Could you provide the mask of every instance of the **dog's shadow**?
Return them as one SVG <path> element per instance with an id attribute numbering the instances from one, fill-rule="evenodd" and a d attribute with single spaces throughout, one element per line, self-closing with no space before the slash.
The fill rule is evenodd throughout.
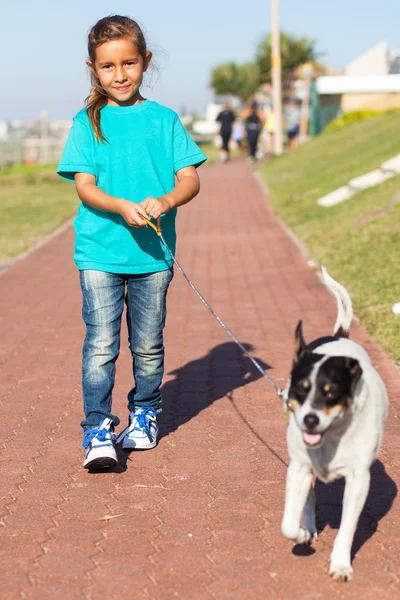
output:
<path id="1" fill-rule="evenodd" d="M 397 485 L 387 473 L 381 461 L 376 460 L 371 467 L 371 479 L 370 488 L 364 508 L 361 514 L 353 542 L 351 556 L 352 560 L 361 548 L 376 532 L 379 522 L 390 510 L 397 493 Z M 316 496 L 316 520 L 319 533 L 328 525 L 333 529 L 338 529 L 340 524 L 345 481 L 341 479 L 331 484 L 325 484 L 317 480 L 315 488 Z M 301 550 L 299 546 L 295 546 L 292 552 L 298 555 L 307 555 L 315 553 L 311 546 Z"/>

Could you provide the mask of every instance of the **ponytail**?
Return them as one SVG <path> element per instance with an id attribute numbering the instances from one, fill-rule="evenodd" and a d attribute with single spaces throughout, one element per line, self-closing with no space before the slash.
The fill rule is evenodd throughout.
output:
<path id="1" fill-rule="evenodd" d="M 93 73 L 91 73 L 91 79 L 92 87 L 89 96 L 85 99 L 87 113 L 94 132 L 95 140 L 107 143 L 107 140 L 101 129 L 100 118 L 100 109 L 107 104 L 107 97 L 103 89 L 100 85 Z"/>

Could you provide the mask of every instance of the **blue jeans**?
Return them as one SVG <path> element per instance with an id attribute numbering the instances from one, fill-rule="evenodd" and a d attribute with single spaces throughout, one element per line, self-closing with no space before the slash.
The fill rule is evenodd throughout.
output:
<path id="1" fill-rule="evenodd" d="M 82 382 L 85 418 L 81 424 L 84 430 L 96 427 L 106 418 L 111 418 L 115 426 L 121 422 L 116 415 L 111 414 L 112 404 L 112 392 L 114 385 L 116 368 L 115 364 L 119 354 L 120 342 L 121 319 L 125 300 L 127 307 L 127 320 L 130 348 L 133 360 L 133 373 L 135 384 L 128 395 L 128 409 L 131 411 L 139 407 L 151 407 L 160 412 L 162 402 L 160 388 L 164 372 L 164 356 L 163 333 L 166 315 L 166 294 L 173 275 L 173 268 L 164 271 L 145 274 L 116 274 L 92 270 L 80 271 L 80 280 L 83 297 L 83 318 L 86 325 L 86 335 L 83 347 Z"/>

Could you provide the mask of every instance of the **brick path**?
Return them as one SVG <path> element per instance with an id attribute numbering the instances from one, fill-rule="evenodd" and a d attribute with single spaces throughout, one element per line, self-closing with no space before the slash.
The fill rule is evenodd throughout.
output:
<path id="1" fill-rule="evenodd" d="M 383 449 L 373 471 L 372 487 L 356 537 L 355 579 L 349 584 L 333 583 L 326 574 L 331 547 L 339 524 L 342 484 L 318 485 L 318 522 L 323 532 L 315 549 L 299 551 L 280 535 L 287 456 L 281 406 L 270 386 L 240 353 L 177 272 L 170 292 L 166 342 L 167 352 L 162 437 L 156 450 L 121 457 L 119 473 L 89 474 L 82 469 L 80 376 L 80 358 L 83 329 L 80 317 L 80 290 L 71 255 L 74 232 L 70 228 L 12 267 L 0 279 L 0 353 L 2 413 L 0 597 L 33 599 L 130 598 L 202 600 L 212 598 L 243 600 L 278 598 L 392 598 L 400 595 L 399 570 L 400 510 L 396 495 L 400 453 L 397 416 L 400 397 L 400 373 L 357 325 L 352 336 L 364 344 L 387 384 L 392 403 Z M 304 320 L 306 339 L 332 330 L 336 305 L 271 212 L 267 202 L 246 163 L 238 162 L 201 169 L 202 189 L 200 197 L 180 211 L 178 255 L 184 267 L 216 311 L 262 363 L 271 365 L 271 376 L 281 385 L 290 368 L 294 328 L 299 318 Z M 113 404 L 126 423 L 126 392 L 130 386 L 130 364 L 125 334 Z"/>

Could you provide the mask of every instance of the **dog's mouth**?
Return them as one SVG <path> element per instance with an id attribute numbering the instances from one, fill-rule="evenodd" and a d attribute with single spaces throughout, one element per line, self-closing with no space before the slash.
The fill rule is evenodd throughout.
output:
<path id="1" fill-rule="evenodd" d="M 303 432 L 303 440 L 307 446 L 314 447 L 318 446 L 321 443 L 323 435 L 322 433 L 317 433 Z"/>

